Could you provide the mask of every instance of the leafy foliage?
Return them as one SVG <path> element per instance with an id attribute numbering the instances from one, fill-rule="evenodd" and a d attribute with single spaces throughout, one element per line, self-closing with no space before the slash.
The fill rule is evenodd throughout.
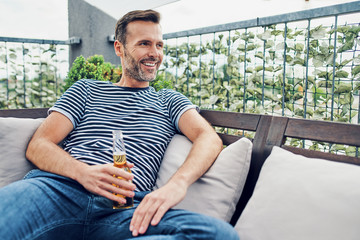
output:
<path id="1" fill-rule="evenodd" d="M 150 83 L 155 89 L 174 88 L 187 96 L 196 104 L 203 108 L 229 111 L 281 115 L 295 117 L 359 123 L 360 59 L 360 28 L 359 23 L 334 26 L 329 24 L 327 19 L 325 24 L 310 27 L 299 23 L 278 24 L 264 27 L 254 27 L 185 38 L 178 38 L 174 41 L 170 39 L 166 44 L 164 61 L 156 80 Z M 10 46 L 0 42 L 0 108 L 44 107 L 51 106 L 64 90 L 60 69 L 66 58 L 59 58 L 60 53 L 68 50 L 63 46 L 45 45 L 36 48 L 23 44 Z M 65 89 L 81 78 L 89 78 L 117 82 L 121 76 L 121 68 L 104 62 L 102 56 L 93 56 L 87 59 L 80 57 L 76 59 L 66 77 Z M 354 152 L 351 147 L 327 146 L 315 142 L 310 146 L 315 149 L 327 149 L 331 151 L 342 151 L 350 155 Z M 304 144 L 301 140 L 295 139 L 289 143 L 294 146 Z"/>
<path id="2" fill-rule="evenodd" d="M 115 66 L 108 62 L 104 62 L 103 56 L 99 55 L 95 55 L 86 59 L 82 56 L 77 57 L 74 62 L 68 73 L 67 77 L 65 79 L 65 83 L 64 90 L 66 90 L 70 87 L 77 81 L 81 79 L 94 79 L 102 81 L 108 81 L 116 83 L 121 79 L 122 70 L 120 66 L 116 68 Z"/>
<path id="3" fill-rule="evenodd" d="M 324 18 L 323 24 L 319 24 L 318 19 L 304 22 L 282 23 L 260 27 L 252 27 L 183 38 L 170 39 L 166 47 L 164 61 L 155 81 L 149 83 L 157 90 L 164 88 L 174 88 L 187 96 L 196 104 L 203 108 L 229 111 L 280 115 L 296 117 L 356 123 L 360 122 L 360 101 L 359 97 L 360 87 L 360 29 L 359 22 L 343 24 L 330 23 L 330 18 Z M 76 59 L 67 75 L 63 73 L 63 69 L 68 69 L 68 46 L 45 44 L 8 43 L 0 41 L 0 108 L 17 108 L 50 107 L 63 92 L 79 79 L 88 78 L 116 82 L 121 78 L 121 68 L 105 62 L 102 56 L 96 55 L 86 59 L 81 56 Z M 306 146 L 310 149 L 341 153 L 352 156 L 358 156 L 359 149 L 355 147 L 296 139 L 291 139 L 287 142 L 293 146 Z M 233 129 L 220 129 L 232 133 L 252 138 L 254 134 Z M 339 15 L 339 19 L 348 17 Z M 316 22 L 317 26 L 312 25 Z"/>
<path id="4" fill-rule="evenodd" d="M 227 111 L 270 114 L 294 117 L 360 123 L 359 109 L 360 69 L 359 36 L 360 28 L 358 24 L 341 26 L 336 27 L 321 25 L 312 28 L 278 24 L 270 26 L 242 29 L 185 38 L 173 40 L 168 40 L 165 52 L 166 56 L 164 65 L 168 74 L 172 74 L 175 88 L 187 96 L 202 108 Z M 334 146 L 313 142 L 310 148 L 334 151 Z M 294 146 L 303 145 L 302 140 L 294 139 L 289 144 Z M 355 151 L 347 146 L 345 150 L 341 150 L 345 155 Z M 222 129 L 226 131 L 237 131 L 229 129 Z"/>
<path id="5" fill-rule="evenodd" d="M 331 26 L 320 25 L 310 29 L 297 27 L 293 28 L 279 24 L 272 26 L 233 30 L 226 33 L 216 33 L 189 38 L 177 39 L 177 45 L 167 44 L 166 48 L 164 65 L 168 74 L 172 74 L 175 88 L 187 96 L 202 108 L 209 108 L 219 110 L 264 113 L 316 119 L 352 122 L 357 123 L 359 118 L 360 56 L 356 49 L 360 46 L 359 34 L 360 30 L 359 25 L 350 25 L 340 26 L 336 29 Z"/>
<path id="6" fill-rule="evenodd" d="M 0 42 L 0 108 L 20 108 L 50 107 L 62 93 L 62 85 L 65 74 L 63 70 L 68 68 L 68 47 L 60 45 L 46 44 L 8 43 Z"/>
<path id="7" fill-rule="evenodd" d="M 166 72 L 162 71 L 163 72 L 158 73 L 156 78 L 155 79 L 155 80 L 150 82 L 150 86 L 151 86 L 157 91 L 161 90 L 162 89 L 173 89 L 173 87 L 172 80 L 168 78 L 168 74 L 167 76 Z"/>
<path id="8" fill-rule="evenodd" d="M 103 56 L 99 55 L 95 55 L 86 59 L 82 56 L 77 57 L 69 71 L 65 81 L 64 91 L 70 87 L 77 81 L 81 79 L 94 79 L 102 81 L 109 81 L 115 83 L 120 81 L 122 74 L 122 70 L 121 66 L 116 67 L 108 62 L 104 62 Z M 154 87 L 157 91 L 163 88 L 172 88 L 172 84 L 171 80 L 166 79 L 165 74 L 163 73 L 158 75 L 154 81 L 150 82 L 150 85 Z"/>

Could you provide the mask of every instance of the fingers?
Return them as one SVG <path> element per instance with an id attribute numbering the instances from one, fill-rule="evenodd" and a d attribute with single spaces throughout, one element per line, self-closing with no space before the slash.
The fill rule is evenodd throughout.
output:
<path id="1" fill-rule="evenodd" d="M 135 188 L 136 188 L 134 184 L 120 179 L 113 179 L 113 181 L 109 183 L 105 183 L 101 188 L 107 192 L 128 197 L 133 197 Z"/>
<path id="2" fill-rule="evenodd" d="M 137 208 L 134 213 L 130 225 L 130 230 L 135 238 L 137 236 L 140 234 L 144 234 L 148 228 L 150 224 L 154 226 L 158 224 L 168 210 L 180 202 L 186 196 L 187 186 L 182 187 L 174 182 L 168 182 L 166 185 L 146 195 Z"/>
<path id="3" fill-rule="evenodd" d="M 96 165 L 90 166 L 86 169 L 83 169 L 85 173 L 83 177 L 78 180 L 85 188 L 91 192 L 105 197 L 109 199 L 114 201 L 121 202 L 126 201 L 121 196 L 117 196 L 112 193 L 123 195 L 127 197 L 134 197 L 134 191 L 136 187 L 133 183 L 128 180 L 133 180 L 133 174 L 127 172 L 115 167 L 110 164 L 106 164 L 104 165 Z"/>
<path id="4" fill-rule="evenodd" d="M 125 204 L 126 202 L 125 198 L 120 196 L 118 196 L 108 191 L 104 190 L 103 190 L 98 194 L 101 195 L 113 201 L 118 202 L 121 204 Z M 133 195 L 133 192 L 128 192 L 130 193 L 122 193 L 122 195 L 129 194 L 127 195 L 131 195 L 128 197 L 132 197 L 130 196 Z"/>
<path id="5" fill-rule="evenodd" d="M 105 170 L 108 174 L 113 176 L 114 175 L 118 177 L 120 177 L 126 180 L 133 180 L 134 175 L 133 174 L 123 170 L 123 169 L 115 167 L 111 164 L 106 164 L 105 167 L 104 172 Z M 131 168 L 135 165 L 133 164 L 129 164 L 128 167 Z"/>
<path id="6" fill-rule="evenodd" d="M 156 226 L 160 221 L 165 214 L 169 209 L 170 208 L 163 206 L 165 205 L 160 205 L 162 206 L 159 206 L 158 210 L 152 220 L 151 223 L 152 226 Z"/>
<path id="7" fill-rule="evenodd" d="M 126 162 L 127 167 L 131 168 L 134 167 L 134 164 L 129 162 Z"/>
<path id="8" fill-rule="evenodd" d="M 146 232 L 150 224 L 153 226 L 157 225 L 166 212 L 171 208 L 167 206 L 165 197 L 162 197 L 162 195 L 151 193 L 146 196 L 142 201 L 135 211 L 132 220 L 130 224 L 130 232 L 131 230 L 134 237 L 135 237 Z"/>
<path id="9" fill-rule="evenodd" d="M 113 189 L 111 186 L 114 186 L 116 188 L 121 188 L 129 190 L 134 191 L 136 187 L 133 183 L 125 179 L 123 179 L 119 177 L 114 176 L 110 176 L 110 177 L 107 181 L 107 183 L 111 183 L 113 185 L 106 184 L 106 187 L 111 187 Z"/>
<path id="10" fill-rule="evenodd" d="M 106 168 L 103 170 L 104 174 L 99 175 L 99 178 L 97 179 L 99 187 L 100 187 L 107 190 L 112 192 L 121 194 L 126 190 L 134 191 L 136 187 L 130 180 L 134 179 L 132 174 L 115 167 L 111 166 L 109 167 L 111 168 Z"/>

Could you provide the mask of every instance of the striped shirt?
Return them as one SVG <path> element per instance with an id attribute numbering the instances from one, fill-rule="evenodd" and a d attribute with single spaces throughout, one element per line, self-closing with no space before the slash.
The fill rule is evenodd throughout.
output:
<path id="1" fill-rule="evenodd" d="M 56 111 L 66 116 L 72 123 L 74 128 L 64 141 L 64 149 L 77 159 L 91 165 L 113 163 L 112 148 L 112 130 L 119 129 L 123 131 L 127 160 L 135 165 L 132 169 L 134 176 L 133 182 L 137 185 L 137 191 L 148 191 L 153 189 L 161 162 L 165 151 L 174 134 L 179 132 L 178 123 L 182 114 L 189 109 L 197 108 L 184 95 L 172 90 L 164 89 L 157 92 L 151 87 L 143 88 L 132 88 L 116 86 L 109 82 L 104 82 L 93 80 L 79 80 L 72 87 L 68 89 L 48 112 Z"/>

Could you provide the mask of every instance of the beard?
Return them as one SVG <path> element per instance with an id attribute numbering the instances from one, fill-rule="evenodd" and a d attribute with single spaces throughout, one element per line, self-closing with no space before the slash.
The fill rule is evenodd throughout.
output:
<path id="1" fill-rule="evenodd" d="M 147 60 L 154 61 L 158 61 L 158 60 L 152 57 L 153 58 L 142 59 L 138 64 L 136 61 L 131 55 L 125 48 L 124 53 L 124 59 L 126 62 L 124 74 L 128 77 L 132 78 L 138 81 L 145 82 L 150 82 L 154 80 L 155 79 L 158 67 L 156 68 L 157 69 L 144 71 L 141 67 L 141 61 Z"/>

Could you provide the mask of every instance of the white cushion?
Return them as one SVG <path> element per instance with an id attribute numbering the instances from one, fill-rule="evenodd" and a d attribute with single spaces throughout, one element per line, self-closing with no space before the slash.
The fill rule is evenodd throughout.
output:
<path id="1" fill-rule="evenodd" d="M 223 149 L 215 162 L 209 170 L 197 181 L 189 187 L 187 194 L 184 200 L 178 204 L 175 208 L 189 210 L 222 219 L 229 222 L 234 212 L 244 186 L 249 168 L 252 149 L 252 142 L 245 138 L 241 139 Z M 175 135 L 169 145 L 165 153 L 158 176 L 155 189 L 163 186 L 182 164 L 186 158 L 193 144 L 183 135 Z"/>
<path id="2" fill-rule="evenodd" d="M 12 182 L 23 178 L 26 173 L 30 170 L 34 168 L 34 165 L 29 162 L 25 157 L 25 153 L 28 143 L 32 136 L 35 131 L 43 120 L 44 119 L 36 119 L 14 118 L 0 118 L 0 187 L 4 186 Z"/>
<path id="3" fill-rule="evenodd" d="M 263 166 L 253 194 L 235 227 L 242 240 L 337 240 L 341 239 L 352 240 L 358 240 L 360 236 L 360 166 L 310 158 L 295 154 L 275 146 Z"/>

